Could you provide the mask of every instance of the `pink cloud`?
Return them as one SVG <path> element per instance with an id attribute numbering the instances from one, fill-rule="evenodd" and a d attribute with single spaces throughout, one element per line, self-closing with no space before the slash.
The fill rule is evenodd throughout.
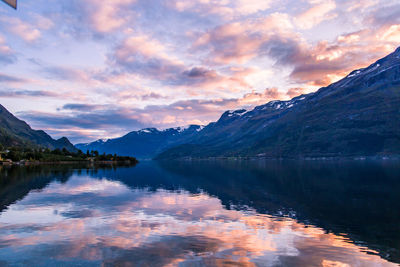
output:
<path id="1" fill-rule="evenodd" d="M 232 62 L 243 63 L 257 56 L 257 51 L 263 40 L 255 36 L 251 36 L 251 33 L 240 23 L 231 23 L 216 28 L 212 31 L 204 34 L 194 43 L 194 49 L 203 48 L 209 48 L 214 62 L 226 64 Z"/>
<path id="2" fill-rule="evenodd" d="M 136 2 L 136 0 L 120 0 L 106 1 L 86 0 L 87 4 L 91 8 L 90 16 L 90 20 L 95 30 L 101 33 L 106 33 L 110 32 L 119 28 L 129 21 L 129 16 L 124 16 L 122 11 L 126 11 L 126 7 Z"/>
<path id="3" fill-rule="evenodd" d="M 198 95 L 199 90 L 201 94 L 208 93 L 215 94 L 216 90 L 221 93 L 228 92 L 236 92 L 240 91 L 247 90 L 251 87 L 247 81 L 246 82 L 246 77 L 255 71 L 252 69 L 232 69 L 227 72 L 223 73 L 217 71 L 212 69 L 208 69 L 204 67 L 195 67 L 190 69 L 183 72 L 180 79 L 177 83 L 180 87 L 191 86 L 186 90 L 192 95 Z"/>
<path id="4" fill-rule="evenodd" d="M 390 25 L 390 26 L 386 28 L 381 30 L 381 32 L 378 36 L 378 39 L 382 41 L 390 42 L 395 43 L 400 43 L 400 24 L 396 24 L 398 25 Z"/>
<path id="5" fill-rule="evenodd" d="M 41 32 L 36 26 L 31 23 L 27 22 L 15 17 L 7 17 L 5 16 L 1 18 L 0 19 L 3 23 L 7 23 L 8 25 L 12 25 L 12 27 L 7 27 L 7 30 L 11 31 L 14 34 L 18 36 L 27 42 L 33 42 L 37 40 L 41 37 Z"/>
<path id="6" fill-rule="evenodd" d="M 43 70 L 53 78 L 62 80 L 66 80 L 74 82 L 88 82 L 90 79 L 90 72 L 86 70 L 78 69 L 76 69 L 71 67 L 51 66 L 53 67 L 48 67 Z"/>
<path id="7" fill-rule="evenodd" d="M 12 49 L 6 44 L 6 42 L 5 38 L 1 35 L 0 36 L 0 53 L 5 54 L 10 54 L 12 53 Z"/>
<path id="8" fill-rule="evenodd" d="M 238 71 L 233 70 L 222 72 L 218 70 L 201 66 L 188 66 L 183 62 L 174 57 L 167 45 L 161 43 L 157 40 L 146 35 L 133 35 L 123 40 L 116 48 L 113 54 L 109 57 L 109 61 L 123 72 L 132 75 L 136 74 L 145 79 L 161 81 L 167 86 L 182 89 L 193 95 L 200 91 L 205 92 L 219 90 L 227 90 L 231 91 L 250 87 L 245 80 L 246 75 L 250 74 L 249 70 L 245 71 L 241 69 Z M 119 72 L 118 76 L 122 76 Z"/>
<path id="9" fill-rule="evenodd" d="M 312 45 L 308 44 L 301 35 L 296 32 L 295 28 L 287 14 L 275 13 L 265 18 L 240 22 L 228 23 L 213 29 L 199 36 L 192 46 L 193 51 L 205 51 L 209 53 L 205 62 L 216 64 L 243 64 L 261 56 L 265 56 L 274 59 L 278 65 L 293 67 L 289 77 L 295 83 L 314 86 L 324 86 L 339 79 L 355 68 L 364 67 L 388 53 L 394 50 L 400 41 L 399 24 L 391 24 L 373 27 L 338 36 L 336 40 L 330 42 L 322 40 Z M 320 22 L 318 18 L 313 18 L 312 14 L 321 12 L 319 5 L 324 5 L 328 3 L 317 2 L 317 8 L 310 10 L 308 15 L 314 25 Z M 331 2 L 331 9 L 325 7 L 327 12 L 333 10 L 335 2 Z"/>
<path id="10" fill-rule="evenodd" d="M 256 13 L 260 11 L 264 11 L 270 8 L 273 1 L 269 0 L 265 0 L 261 1 L 257 0 L 236 0 L 234 3 L 235 11 L 241 14 L 246 15 Z"/>
<path id="11" fill-rule="evenodd" d="M 25 97 L 32 98 L 37 97 L 41 98 L 46 97 L 59 97 L 60 95 L 56 93 L 50 91 L 40 90 L 22 90 L 8 89 L 6 90 L 0 90 L 0 98 L 20 98 Z M 0 74 L 0 78 L 1 80 L 1 76 Z"/>
<path id="12" fill-rule="evenodd" d="M 311 8 L 300 14 L 295 18 L 295 21 L 298 26 L 303 29 L 308 29 L 312 28 L 317 25 L 326 20 L 334 19 L 338 14 L 331 12 L 336 9 L 336 4 L 334 0 L 311 0 L 309 1 L 312 5 Z"/>
<path id="13" fill-rule="evenodd" d="M 363 12 L 367 9 L 371 7 L 376 6 L 379 2 L 379 0 L 365 0 L 361 1 L 357 0 L 352 0 L 350 1 L 346 1 L 347 7 L 346 11 L 349 12 L 355 11 L 360 12 L 360 11 Z"/>
<path id="14" fill-rule="evenodd" d="M 117 48 L 115 52 L 115 55 L 119 61 L 133 61 L 136 59 L 132 57 L 134 57 L 138 55 L 147 58 L 159 57 L 164 58 L 169 58 L 166 52 L 166 48 L 162 44 L 156 40 L 146 35 L 134 35 L 136 36 L 131 36 L 125 39 Z"/>
<path id="15" fill-rule="evenodd" d="M 280 92 L 279 92 L 277 88 L 268 88 L 261 92 L 253 92 L 245 94 L 241 99 L 238 99 L 238 102 L 242 105 L 249 105 L 253 106 L 257 105 L 264 104 L 272 100 L 280 99 L 285 98 L 285 94 Z"/>
<path id="16" fill-rule="evenodd" d="M 268 10 L 273 2 L 274 1 L 268 0 L 259 1 L 255 0 L 233 0 L 229 1 L 209 0 L 197 0 L 191 1 L 178 0 L 174 0 L 167 3 L 177 10 L 181 12 L 192 12 L 197 13 L 202 16 L 209 15 L 216 15 L 222 18 L 230 20 L 241 16 L 245 16 L 257 13 L 258 12 Z"/>
<path id="17" fill-rule="evenodd" d="M 292 98 L 300 95 L 309 93 L 310 92 L 307 89 L 303 88 L 296 87 L 298 88 L 290 88 L 287 92 L 286 94 L 290 97 L 288 98 Z"/>
<path id="18" fill-rule="evenodd" d="M 7 43 L 5 38 L 0 33 L 0 62 L 4 63 L 5 64 L 9 64 L 15 62 L 16 60 L 15 52 L 12 49 Z"/>
<path id="19" fill-rule="evenodd" d="M 372 27 L 362 30 L 338 36 L 334 42 L 321 41 L 314 46 L 299 46 L 297 51 L 298 59 L 291 62 L 295 67 L 291 75 L 292 78 L 301 82 L 305 82 L 319 86 L 325 86 L 343 77 L 353 70 L 367 66 L 382 57 L 394 51 L 400 42 L 400 36 L 397 31 L 398 25 L 385 25 L 376 28 Z"/>
<path id="20" fill-rule="evenodd" d="M 229 23 L 217 27 L 199 36 L 193 44 L 192 51 L 205 50 L 209 50 L 209 58 L 212 58 L 212 62 L 220 64 L 236 63 L 243 64 L 260 55 L 260 50 L 263 44 L 277 34 L 282 35 L 294 35 L 292 29 L 292 25 L 287 14 L 278 13 L 274 13 L 264 18 L 247 20 L 246 21 Z"/>

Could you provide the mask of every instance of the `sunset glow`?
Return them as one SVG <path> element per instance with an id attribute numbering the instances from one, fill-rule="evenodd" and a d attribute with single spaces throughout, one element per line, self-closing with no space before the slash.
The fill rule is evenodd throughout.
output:
<path id="1" fill-rule="evenodd" d="M 240 0 L 219 1 L 215 0 L 115 0 L 111 1 L 79 0 L 25 0 L 18 3 L 18 9 L 14 10 L 4 3 L 0 3 L 0 103 L 35 129 L 43 129 L 55 138 L 66 136 L 74 143 L 120 136 L 130 131 L 148 127 L 166 128 L 191 124 L 206 124 L 217 119 L 226 110 L 253 107 L 275 99 L 288 99 L 301 94 L 311 92 L 345 76 L 352 70 L 366 66 L 396 49 L 400 43 L 400 2 L 393 0 L 306 0 L 302 1 Z"/>

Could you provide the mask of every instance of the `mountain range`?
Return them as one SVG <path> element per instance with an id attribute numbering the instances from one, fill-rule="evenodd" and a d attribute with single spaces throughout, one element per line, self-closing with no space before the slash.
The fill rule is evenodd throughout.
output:
<path id="1" fill-rule="evenodd" d="M 57 140 L 52 138 L 45 132 L 41 130 L 34 130 L 25 122 L 17 118 L 7 110 L 4 106 L 0 105 L 0 143 L 5 147 L 10 147 L 14 146 L 19 147 L 45 147 L 51 149 L 60 149 L 65 148 L 72 152 L 76 152 L 77 150 L 69 140 L 65 136 Z"/>
<path id="2" fill-rule="evenodd" d="M 183 144 L 194 139 L 203 127 L 198 125 L 192 125 L 185 127 L 170 128 L 165 130 L 159 130 L 155 128 L 148 128 L 137 131 L 133 131 L 119 138 L 104 140 L 101 139 L 87 144 L 76 144 L 76 147 L 84 152 L 88 150 L 96 150 L 102 153 L 116 153 L 119 155 L 134 156 L 141 159 L 150 159 L 169 148 L 179 144 Z"/>
<path id="3" fill-rule="evenodd" d="M 95 149 L 102 152 L 134 155 L 140 158 L 149 158 L 154 157 L 158 159 L 226 157 L 302 158 L 313 157 L 391 156 L 400 154 L 400 47 L 397 50 L 366 68 L 355 70 L 342 79 L 313 93 L 298 96 L 288 101 L 272 101 L 248 111 L 243 109 L 223 113 L 219 120 L 204 127 L 193 125 L 186 129 L 180 128 L 173 128 L 162 131 L 152 128 L 132 132 L 120 138 L 77 145 L 80 150 Z"/>

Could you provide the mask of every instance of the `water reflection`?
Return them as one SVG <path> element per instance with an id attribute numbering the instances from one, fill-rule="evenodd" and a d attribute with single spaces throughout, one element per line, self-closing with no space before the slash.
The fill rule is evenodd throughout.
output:
<path id="1" fill-rule="evenodd" d="M 63 265 L 182 266 L 227 266 L 394 266 L 383 258 L 396 262 L 399 258 L 399 236 L 400 170 L 396 164 L 335 163 L 325 164 L 309 163 L 211 162 L 149 163 L 140 164 L 133 168 L 102 169 L 54 167 L 18 168 L 3 170 L 1 178 L 0 199 L 3 208 L 0 217 L 0 264 L 47 266 Z"/>

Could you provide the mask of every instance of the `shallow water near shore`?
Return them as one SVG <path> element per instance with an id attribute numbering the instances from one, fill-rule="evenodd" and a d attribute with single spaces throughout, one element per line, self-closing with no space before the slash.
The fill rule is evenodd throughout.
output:
<path id="1" fill-rule="evenodd" d="M 9 167 L 0 169 L 0 266 L 101 266 L 301 266 L 397 266 L 400 261 L 400 164 L 396 161 L 349 161 L 345 162 L 248 161 L 159 162 L 147 161 L 132 167 L 47 166 Z"/>

